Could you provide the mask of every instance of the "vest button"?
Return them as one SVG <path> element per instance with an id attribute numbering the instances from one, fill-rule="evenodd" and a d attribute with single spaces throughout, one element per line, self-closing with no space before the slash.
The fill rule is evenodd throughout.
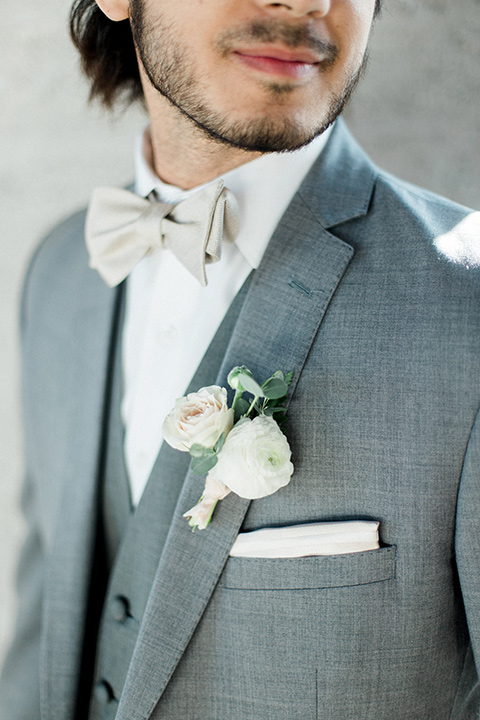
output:
<path id="1" fill-rule="evenodd" d="M 115 698 L 113 690 L 110 684 L 105 680 L 100 680 L 96 685 L 94 691 L 95 698 L 101 703 L 104 704 L 110 703 Z"/>
<path id="2" fill-rule="evenodd" d="M 117 595 L 112 598 L 110 605 L 110 609 L 111 615 L 116 621 L 120 623 L 124 623 L 129 616 L 129 603 L 128 599 L 121 595 Z"/>

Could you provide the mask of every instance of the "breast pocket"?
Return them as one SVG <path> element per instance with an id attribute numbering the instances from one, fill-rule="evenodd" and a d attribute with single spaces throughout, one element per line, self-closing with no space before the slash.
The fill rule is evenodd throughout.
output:
<path id="1" fill-rule="evenodd" d="M 354 652 L 356 647 L 369 647 L 374 633 L 385 634 L 391 622 L 391 610 L 393 606 L 396 548 L 392 546 L 368 551 L 349 554 L 292 558 L 257 558 L 229 557 L 211 603 L 202 623 L 202 638 L 207 638 L 213 647 L 209 656 L 215 660 L 215 672 L 225 678 L 236 699 L 235 718 L 249 718 L 303 720 L 331 717 L 336 720 L 348 716 L 317 714 L 318 684 L 331 656 L 342 658 Z M 340 694 L 349 678 L 340 672 L 332 680 Z"/>
<path id="2" fill-rule="evenodd" d="M 259 591 L 325 589 L 365 585 L 389 580 L 395 577 L 395 567 L 396 549 L 394 545 L 373 550 L 351 554 L 297 558 L 229 558 L 218 585 L 226 589 Z"/>

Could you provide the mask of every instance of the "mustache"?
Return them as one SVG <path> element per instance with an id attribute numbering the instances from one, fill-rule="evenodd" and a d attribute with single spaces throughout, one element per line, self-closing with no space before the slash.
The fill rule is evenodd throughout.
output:
<path id="1" fill-rule="evenodd" d="M 227 55 L 234 46 L 244 43 L 260 42 L 267 44 L 280 43 L 289 48 L 300 48 L 308 49 L 322 56 L 322 64 L 327 67 L 334 64 L 339 54 L 339 49 L 335 44 L 319 36 L 315 30 L 309 25 L 292 25 L 276 19 L 262 21 L 255 21 L 246 26 L 230 29 L 219 35 L 215 45 L 222 55 Z"/>

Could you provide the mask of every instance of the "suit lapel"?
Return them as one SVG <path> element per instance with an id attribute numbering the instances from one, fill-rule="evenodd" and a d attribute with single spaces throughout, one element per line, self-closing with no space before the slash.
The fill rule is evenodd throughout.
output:
<path id="1" fill-rule="evenodd" d="M 82 314 L 78 316 L 74 329 L 76 346 L 78 350 L 73 367 L 63 370 L 70 375 L 65 387 L 70 387 L 76 399 L 74 408 L 67 404 L 69 414 L 65 421 L 70 424 L 68 461 L 64 471 L 64 487 L 52 549 L 46 569 L 44 616 L 44 631 L 42 641 L 42 716 L 51 720 L 69 720 L 75 716 L 75 701 L 82 654 L 82 645 L 95 540 L 99 498 L 97 484 L 99 453 L 103 431 L 104 407 L 111 349 L 119 303 L 120 293 L 107 289 L 90 270 L 85 279 Z"/>
<path id="2" fill-rule="evenodd" d="M 371 196 L 374 172 L 341 126 L 336 129 L 318 166 L 308 177 L 288 209 L 272 239 L 260 267 L 255 273 L 217 378 L 217 384 L 227 387 L 226 378 L 232 366 L 246 364 L 261 382 L 277 369 L 295 372 L 291 392 L 293 393 L 327 307 L 353 255 L 352 248 L 327 231 L 326 227 L 366 213 Z M 148 718 L 154 709 L 194 632 L 214 589 L 249 505 L 248 501 L 231 494 L 217 506 L 213 521 L 207 530 L 193 533 L 182 514 L 198 501 L 203 488 L 203 481 L 189 471 L 183 486 L 155 577 L 117 714 L 117 720 L 137 720 Z M 328 178 L 328 186 L 321 187 L 322 178 Z"/>
<path id="3" fill-rule="evenodd" d="M 187 453 L 181 453 L 163 443 L 143 495 L 122 539 L 115 561 L 108 593 L 112 595 L 126 593 L 129 598 L 135 597 L 134 617 L 142 617 L 146 606 L 158 565 L 188 468 L 190 459 Z M 217 375 L 250 283 L 249 276 L 233 302 L 185 393 L 193 392 L 204 386 L 213 384 Z M 115 409 L 118 418 L 120 409 L 119 403 Z M 128 568 L 128 578 L 125 577 L 125 568 Z"/>

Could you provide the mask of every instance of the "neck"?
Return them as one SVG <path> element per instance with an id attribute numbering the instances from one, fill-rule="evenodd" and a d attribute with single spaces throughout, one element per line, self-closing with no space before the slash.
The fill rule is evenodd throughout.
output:
<path id="1" fill-rule="evenodd" d="M 167 100 L 156 91 L 151 92 L 151 88 L 144 83 L 146 101 L 151 124 L 150 128 L 151 138 L 151 152 L 146 155 L 159 178 L 164 182 L 188 190 L 210 181 L 235 168 L 260 156 L 259 152 L 249 152 L 223 144 L 209 137 L 188 118 L 184 116 Z"/>

